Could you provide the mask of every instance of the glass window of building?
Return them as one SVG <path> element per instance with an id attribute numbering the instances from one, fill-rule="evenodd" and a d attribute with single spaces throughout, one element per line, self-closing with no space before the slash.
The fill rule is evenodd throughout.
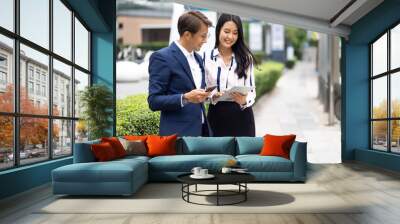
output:
<path id="1" fill-rule="evenodd" d="M 87 30 L 77 18 L 75 18 L 75 63 L 79 65 L 85 69 L 89 70 L 89 33 Z"/>
<path id="2" fill-rule="evenodd" d="M 387 34 L 384 34 L 384 35 L 377 40 L 377 41 L 372 44 L 372 69 L 373 73 L 372 74 L 373 76 L 381 74 L 387 71 Z"/>
<path id="3" fill-rule="evenodd" d="M 7 56 L 3 54 L 0 54 L 0 68 L 2 68 L 6 69 L 7 67 Z"/>
<path id="4" fill-rule="evenodd" d="M 54 52 L 63 57 L 71 61 L 72 33 L 72 12 L 59 0 L 53 0 L 53 38 L 54 44 L 53 48 Z"/>
<path id="5" fill-rule="evenodd" d="M 89 75 L 76 69 L 75 72 L 75 113 L 75 117 L 80 117 L 81 114 L 80 99 L 81 92 L 88 86 L 89 86 Z"/>
<path id="6" fill-rule="evenodd" d="M 57 120 L 53 120 L 53 140 L 52 138 L 54 148 L 53 151 L 53 157 L 59 157 L 72 154 L 72 121 L 70 120 L 65 120 L 55 119 Z"/>
<path id="7" fill-rule="evenodd" d="M 32 80 L 34 79 L 34 70 L 32 66 L 29 66 L 29 70 L 28 71 L 29 75 L 29 79 Z"/>
<path id="8" fill-rule="evenodd" d="M 0 89 L 5 92 L 8 81 L 7 75 L 8 65 L 7 55 L 0 53 Z"/>
<path id="9" fill-rule="evenodd" d="M 79 104 L 79 93 L 90 84 L 90 32 L 78 17 L 65 0 L 0 0 L 0 53 L 0 113 L 0 171 L 15 168 L 24 165 L 43 162 L 48 160 L 72 155 L 74 142 L 78 139 L 87 139 L 87 131 L 85 123 L 79 120 L 80 108 L 74 106 Z M 19 81 L 19 95 L 15 93 L 15 76 Z M 14 69 L 18 65 L 19 74 L 15 74 Z M 14 43 L 18 43 L 18 52 L 15 51 Z M 19 7 L 14 8 L 14 2 L 19 3 Z M 14 14 L 14 9 L 20 11 Z M 18 63 L 13 58 L 19 58 Z M 13 99 L 16 94 L 19 99 Z M 14 129 L 20 130 L 14 134 Z M 14 31 L 19 30 L 19 35 Z M 14 25 L 14 21 L 20 22 Z M 13 110 L 19 108 L 18 112 Z M 10 35 L 11 31 L 15 35 Z M 49 43 L 53 43 L 52 48 Z"/>
<path id="10" fill-rule="evenodd" d="M 20 144 L 19 151 L 20 161 L 21 165 L 47 160 L 49 158 L 48 145 L 48 119 L 38 118 L 24 117 L 20 117 Z"/>
<path id="11" fill-rule="evenodd" d="M 40 81 L 40 70 L 38 69 L 36 69 L 36 76 L 35 76 L 37 81 Z"/>
<path id="12" fill-rule="evenodd" d="M 33 94 L 34 92 L 34 85 L 32 81 L 29 81 L 28 84 L 29 94 Z"/>
<path id="13" fill-rule="evenodd" d="M 7 74 L 3 71 L 0 70 L 0 84 L 2 85 L 6 85 L 7 83 Z"/>
<path id="14" fill-rule="evenodd" d="M 12 63 L 13 53 L 14 47 L 13 40 L 0 34 L 0 74 L 1 78 L 0 83 L 0 112 L 14 112 L 14 84 L 13 79 L 14 81 L 14 75 Z M 2 10 L 0 8 L 0 13 Z"/>
<path id="15" fill-rule="evenodd" d="M 14 31 L 14 0 L 1 0 L 0 3 L 0 26 L 11 31 Z"/>
<path id="16" fill-rule="evenodd" d="M 79 118 L 81 114 L 80 99 L 80 94 L 88 85 L 89 87 L 89 75 L 85 73 L 78 70 L 75 70 L 75 94 L 74 92 L 75 100 L 75 118 Z M 75 122 L 75 141 L 78 142 L 84 141 L 88 140 L 88 132 L 86 123 L 84 120 L 80 120 Z"/>
<path id="17" fill-rule="evenodd" d="M 390 46 L 391 46 L 390 52 L 391 58 L 391 69 L 395 69 L 400 67 L 400 24 L 399 24 L 391 30 L 390 34 L 391 36 L 390 40 L 391 42 Z"/>
<path id="18" fill-rule="evenodd" d="M 36 95 L 40 95 L 40 84 L 36 84 Z M 33 96 L 32 95 L 32 97 L 33 97 Z"/>
<path id="19" fill-rule="evenodd" d="M 72 84 L 72 70 L 71 66 L 65 64 L 55 59 L 53 61 L 53 76 L 54 80 L 53 87 L 55 94 L 58 98 L 59 90 L 61 97 L 61 101 L 64 102 L 63 96 L 68 96 L 69 100 L 66 103 L 66 107 L 67 109 L 65 114 L 62 114 L 62 116 L 72 117 L 72 91 L 69 89 L 65 89 L 64 87 L 65 83 L 70 83 L 71 86 Z M 58 100 L 53 102 L 53 114 L 56 115 L 60 114 L 60 106 L 62 105 L 58 105 Z M 54 104 L 55 102 L 57 105 Z"/>
<path id="20" fill-rule="evenodd" d="M 46 97 L 46 86 L 43 86 L 42 84 L 42 96 Z"/>
<path id="21" fill-rule="evenodd" d="M 49 13 L 44 13 L 49 11 L 49 0 L 34 0 L 36 1 L 28 0 L 20 0 L 20 32 L 23 37 L 45 48 L 49 49 Z"/>
<path id="22" fill-rule="evenodd" d="M 56 89 L 54 90 L 53 99 L 53 115 L 57 115 L 59 114 L 58 111 L 59 111 L 58 108 L 58 90 Z"/>
<path id="23" fill-rule="evenodd" d="M 14 166 L 14 149 L 13 151 L 14 145 L 14 125 L 13 118 L 12 116 L 8 116 L 0 115 L 0 122 L 2 125 L 0 129 L 0 138 L 1 136 L 0 143 L 0 157 L 3 159 L 0 159 L 0 170 L 10 168 Z"/>
<path id="24" fill-rule="evenodd" d="M 45 87 L 44 93 L 40 83 L 44 83 L 47 87 L 48 85 L 46 78 L 48 72 L 48 68 L 49 56 L 46 55 L 23 44 L 21 44 L 21 55 L 25 55 L 20 60 L 20 78 L 21 82 L 20 87 L 20 107 L 21 113 L 25 114 L 29 114 L 48 115 L 48 101 L 46 88 Z M 35 94 L 28 95 L 27 86 L 25 86 L 26 74 L 25 69 L 27 61 L 36 69 L 36 87 Z M 37 99 L 40 97 L 44 101 L 39 105 L 32 105 L 29 103 L 29 99 Z M 42 74 L 45 78 L 45 82 L 41 81 Z"/>
<path id="25" fill-rule="evenodd" d="M 370 45 L 371 61 L 371 76 L 370 80 L 371 84 L 371 149 L 395 153 L 400 153 L 400 89 L 397 87 L 400 86 L 400 73 L 398 69 L 400 66 L 400 25 L 397 25 L 380 36 Z"/>

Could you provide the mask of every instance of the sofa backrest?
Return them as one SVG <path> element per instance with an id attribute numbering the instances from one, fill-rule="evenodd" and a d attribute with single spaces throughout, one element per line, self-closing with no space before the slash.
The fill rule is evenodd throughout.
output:
<path id="1" fill-rule="evenodd" d="M 198 154 L 220 154 L 235 155 L 235 141 L 234 137 L 182 137 L 180 142 L 177 146 L 177 154 L 187 154 L 191 155 Z"/>
<path id="2" fill-rule="evenodd" d="M 255 154 L 259 154 L 263 146 L 263 137 L 181 137 L 177 139 L 176 150 L 177 148 L 177 154 L 187 154 L 191 155 L 200 154 L 223 154 L 232 155 Z M 79 143 L 75 143 L 74 153 L 73 158 L 74 163 L 95 162 L 96 160 L 91 150 L 91 144 L 96 144 L 100 143 L 100 140 L 95 140 Z"/>
<path id="3" fill-rule="evenodd" d="M 236 137 L 236 155 L 251 154 L 258 154 L 260 153 L 263 146 L 263 137 Z"/>
<path id="4" fill-rule="evenodd" d="M 73 163 L 77 163 L 94 162 L 96 161 L 94 155 L 91 150 L 91 145 L 94 144 L 99 144 L 100 142 L 100 140 L 94 140 L 92 141 L 83 142 L 79 143 L 75 143 L 74 148 L 73 159 Z"/>

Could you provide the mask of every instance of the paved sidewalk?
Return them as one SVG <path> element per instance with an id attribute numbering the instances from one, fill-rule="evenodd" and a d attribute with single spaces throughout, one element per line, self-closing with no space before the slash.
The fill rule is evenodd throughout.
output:
<path id="1" fill-rule="evenodd" d="M 148 94 L 148 88 L 149 80 L 147 79 L 142 79 L 144 80 L 140 80 L 133 82 L 118 82 L 118 80 L 116 84 L 117 92 L 117 99 L 122 99 L 128 96 L 130 96 L 140 94 Z"/>
<path id="2" fill-rule="evenodd" d="M 328 114 L 323 112 L 322 106 L 317 99 L 318 89 L 317 75 L 315 71 L 314 62 L 301 61 L 297 63 L 294 69 L 285 71 L 272 92 L 263 96 L 253 108 L 255 113 L 256 131 L 256 136 L 264 136 L 266 133 L 278 135 L 289 134 L 293 133 L 297 135 L 297 140 L 302 141 L 306 141 L 308 146 L 308 161 L 312 163 L 341 163 L 341 148 L 340 144 L 341 140 L 340 124 L 339 122 L 332 126 L 328 126 Z"/>

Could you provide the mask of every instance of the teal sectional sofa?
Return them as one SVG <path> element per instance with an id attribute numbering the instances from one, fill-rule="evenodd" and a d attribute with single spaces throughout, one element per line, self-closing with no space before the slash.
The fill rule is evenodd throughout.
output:
<path id="1" fill-rule="evenodd" d="M 263 182 L 302 182 L 306 181 L 307 157 L 307 143 L 296 142 L 291 146 L 290 159 L 273 156 L 258 156 L 263 145 L 263 137 L 183 137 L 178 139 L 176 145 L 177 155 L 152 157 L 140 156 L 128 156 L 121 159 L 105 162 L 96 162 L 90 146 L 100 141 L 94 141 L 75 144 L 74 163 L 52 170 L 52 185 L 54 194 L 81 195 L 132 195 L 143 185 L 148 182 L 175 181 L 178 175 L 189 172 L 194 167 L 199 166 L 208 169 L 212 172 L 219 172 L 228 160 L 235 159 L 242 168 L 247 168 L 249 172 L 255 176 L 256 181 Z"/>

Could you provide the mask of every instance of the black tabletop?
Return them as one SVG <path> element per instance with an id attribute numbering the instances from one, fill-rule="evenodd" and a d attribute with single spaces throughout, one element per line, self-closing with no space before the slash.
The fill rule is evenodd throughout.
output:
<path id="1" fill-rule="evenodd" d="M 253 175 L 246 173 L 229 173 L 225 174 L 219 173 L 214 173 L 212 174 L 216 177 L 209 179 L 195 179 L 190 177 L 191 173 L 186 173 L 188 174 L 183 174 L 178 176 L 177 179 L 179 181 L 188 184 L 229 184 L 242 183 L 246 183 L 251 182 L 255 180 L 255 178 Z"/>

